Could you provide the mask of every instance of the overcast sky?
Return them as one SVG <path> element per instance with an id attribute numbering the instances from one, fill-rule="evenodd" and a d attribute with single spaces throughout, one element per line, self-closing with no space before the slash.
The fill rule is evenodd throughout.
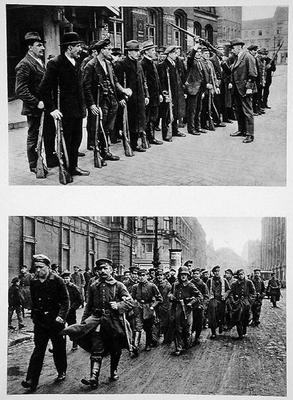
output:
<path id="1" fill-rule="evenodd" d="M 261 239 L 261 218 L 217 218 L 213 217 L 207 218 L 198 218 L 197 218 L 202 226 L 206 234 L 206 239 L 208 243 L 212 238 L 215 249 L 223 247 L 228 247 L 234 250 L 238 255 L 242 254 L 243 246 L 247 240 Z"/>
<path id="2" fill-rule="evenodd" d="M 242 7 L 242 20 L 249 20 L 258 19 L 269 18 L 273 17 L 276 7 L 277 6 L 244 6 L 246 7 Z"/>

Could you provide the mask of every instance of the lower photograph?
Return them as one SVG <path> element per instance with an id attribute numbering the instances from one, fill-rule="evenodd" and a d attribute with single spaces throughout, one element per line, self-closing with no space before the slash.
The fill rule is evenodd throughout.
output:
<path id="1" fill-rule="evenodd" d="M 7 394 L 169 394 L 287 396 L 286 360 L 286 217 L 196 217 L 174 216 L 10 216 L 9 221 L 9 240 L 7 297 L 8 303 Z"/>

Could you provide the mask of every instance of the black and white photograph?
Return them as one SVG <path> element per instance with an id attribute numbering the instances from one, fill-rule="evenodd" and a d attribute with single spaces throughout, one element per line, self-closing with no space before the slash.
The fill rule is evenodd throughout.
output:
<path id="1" fill-rule="evenodd" d="M 287 72 L 288 50 L 288 6 L 268 5 L 185 7 L 179 4 L 175 7 L 113 6 L 64 4 L 58 5 L 6 4 L 9 185 L 166 186 L 244 186 L 285 187 L 287 180 Z"/>
<path id="2" fill-rule="evenodd" d="M 122 216 L 10 216 L 8 222 L 8 282 L 7 287 L 8 307 L 7 394 L 55 394 L 174 394 L 287 397 L 286 309 L 286 218 L 278 216 L 248 217 Z"/>

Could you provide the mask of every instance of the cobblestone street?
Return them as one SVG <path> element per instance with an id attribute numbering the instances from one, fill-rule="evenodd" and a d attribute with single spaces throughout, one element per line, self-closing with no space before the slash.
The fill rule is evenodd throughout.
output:
<path id="1" fill-rule="evenodd" d="M 71 185 L 213 185 L 221 186 L 228 185 L 284 186 L 286 182 L 286 138 L 287 66 L 278 66 L 272 84 L 269 104 L 273 107 L 264 114 L 255 118 L 255 141 L 250 144 L 242 144 L 242 138 L 232 138 L 229 134 L 237 130 L 237 123 L 229 124 L 224 128 L 217 128 L 215 132 L 210 132 L 197 136 L 188 135 L 184 138 L 174 138 L 172 143 L 165 142 L 162 146 L 153 146 L 145 153 L 135 153 L 135 157 L 129 158 L 125 157 L 121 143 L 112 146 L 111 151 L 121 157 L 120 161 L 113 162 L 109 161 L 108 166 L 101 169 L 94 169 L 93 164 L 93 153 L 86 150 L 86 131 L 84 130 L 83 140 L 80 150 L 86 152 L 86 156 L 78 160 L 81 168 L 90 170 L 90 177 L 74 177 L 74 181 Z M 20 128 L 9 131 L 9 176 L 10 184 L 17 185 L 59 185 L 58 174 L 58 168 L 50 169 L 47 179 L 37 179 L 28 169 L 25 150 L 26 134 L 26 128 Z M 162 132 L 156 132 L 156 136 L 159 140 Z"/>
<path id="2" fill-rule="evenodd" d="M 53 355 L 47 352 L 37 394 L 78 393 L 101 393 L 105 394 L 132 393 L 182 393 L 207 395 L 211 394 L 224 395 L 286 396 L 286 291 L 282 289 L 282 296 L 277 308 L 272 308 L 271 304 L 268 299 L 263 300 L 263 304 L 260 327 L 255 328 L 249 327 L 247 337 L 241 342 L 232 340 L 237 336 L 235 327 L 231 332 L 226 332 L 219 336 L 218 340 L 209 340 L 210 333 L 208 329 L 203 331 L 201 344 L 180 357 L 175 357 L 170 353 L 173 349 L 166 345 L 162 345 L 148 353 L 142 351 L 138 359 L 130 359 L 126 351 L 123 352 L 119 368 L 120 380 L 114 383 L 108 383 L 109 367 L 109 358 L 103 362 L 99 388 L 89 392 L 80 382 L 81 378 L 88 375 L 89 369 L 89 355 L 81 349 L 73 353 L 70 352 L 70 344 L 68 340 L 68 364 L 67 379 L 61 384 L 53 384 L 56 373 L 53 364 Z M 25 375 L 33 345 L 33 340 L 27 340 L 22 343 L 11 345 L 8 350 L 8 394 L 21 394 L 25 391 L 20 384 Z M 31 324 L 26 320 L 27 326 Z"/>

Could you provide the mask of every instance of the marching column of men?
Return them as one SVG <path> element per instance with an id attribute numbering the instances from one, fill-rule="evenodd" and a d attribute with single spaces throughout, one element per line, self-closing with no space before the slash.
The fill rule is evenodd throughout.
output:
<path id="1" fill-rule="evenodd" d="M 30 171 L 35 172 L 38 158 L 36 151 L 42 115 L 44 111 L 43 134 L 47 165 L 48 169 L 58 165 L 55 148 L 55 125 L 57 120 L 62 120 L 64 137 L 68 155 L 68 167 L 70 175 L 89 175 L 89 172 L 78 167 L 78 157 L 85 154 L 79 152 L 82 136 L 82 121 L 87 112 L 88 151 L 95 147 L 95 132 L 98 128 L 98 139 L 103 167 L 107 160 L 117 161 L 119 157 L 110 153 L 110 144 L 119 141 L 119 131 L 123 131 L 120 109 L 127 105 L 130 144 L 133 151 L 144 152 L 153 144 L 159 145 L 164 143 L 155 137 L 158 121 L 162 118 L 162 140 L 171 142 L 173 136 L 187 136 L 178 129 L 186 119 L 188 133 L 194 135 L 206 133 L 237 119 L 239 129 L 230 136 L 244 136 L 243 143 L 251 143 L 254 139 L 254 117 L 263 114 L 268 106 L 269 89 L 272 82 L 272 74 L 276 69 L 275 61 L 276 55 L 269 59 L 267 49 L 258 49 L 256 45 L 251 45 L 245 48 L 245 43 L 240 39 L 232 39 L 229 50 L 220 46 L 215 47 L 201 38 L 195 38 L 194 46 L 188 54 L 186 59 L 180 57 L 180 47 L 175 45 L 169 46 L 157 55 L 155 43 L 149 40 L 141 44 L 136 40 L 127 41 L 125 49 L 126 57 L 122 56 L 117 49 L 113 57 L 111 42 L 108 38 L 91 43 L 89 47 L 89 55 L 81 60 L 83 43 L 78 34 L 74 32 L 66 32 L 61 39 L 60 45 L 61 55 L 51 58 L 45 67 L 44 60 L 44 42 L 37 32 L 28 32 L 25 36 L 28 52 L 16 67 L 16 94 L 23 102 L 22 114 L 26 115 L 28 124 L 27 153 Z M 103 129 L 96 124 L 97 117 L 102 121 Z"/>
<path id="2" fill-rule="evenodd" d="M 114 279 L 112 260 L 105 258 L 96 261 L 95 272 L 88 285 L 86 303 L 80 323 L 76 322 L 76 311 L 83 301 L 80 289 L 69 280 L 80 272 L 63 271 L 61 277 L 51 268 L 55 266 L 45 254 L 33 255 L 35 274 L 30 283 L 32 317 L 34 325 L 34 339 L 35 347 L 31 356 L 26 378 L 21 385 L 32 392 L 37 389 L 47 345 L 50 338 L 53 348 L 49 350 L 52 354 L 58 374 L 55 382 L 62 382 L 66 377 L 67 364 L 66 349 L 66 334 L 72 341 L 72 351 L 76 351 L 79 346 L 90 354 L 90 364 L 89 377 L 82 378 L 81 383 L 95 389 L 99 384 L 99 377 L 104 356 L 110 355 L 110 381 L 118 380 L 118 366 L 123 348 L 127 349 L 131 358 L 139 356 L 143 330 L 145 334 L 145 351 L 149 351 L 161 343 L 169 345 L 174 342 L 174 355 L 179 356 L 193 346 L 199 345 L 202 330 L 207 328 L 206 321 L 211 331 L 210 339 L 215 339 L 225 331 L 230 331 L 235 325 L 239 341 L 246 336 L 248 325 L 256 327 L 260 324 L 262 301 L 266 294 L 270 296 L 274 308 L 280 297 L 280 284 L 273 273 L 266 290 L 259 269 L 255 269 L 251 279 L 247 278 L 243 269 L 239 269 L 234 275 L 231 269 L 226 269 L 224 278 L 220 274 L 220 266 L 213 267 L 210 273 L 197 267 L 193 268 L 190 260 L 178 269 L 177 278 L 161 268 L 146 270 L 132 265 L 125 274 L 125 278 Z"/>

